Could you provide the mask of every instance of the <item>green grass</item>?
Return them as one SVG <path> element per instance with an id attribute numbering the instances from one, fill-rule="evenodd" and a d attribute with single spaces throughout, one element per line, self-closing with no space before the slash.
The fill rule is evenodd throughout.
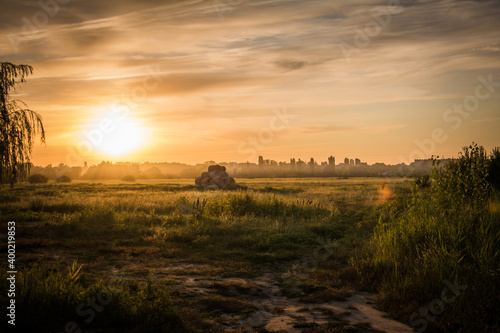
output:
<path id="1" fill-rule="evenodd" d="M 374 232 L 363 253 L 353 261 L 365 283 L 371 284 L 381 291 L 379 305 L 420 330 L 451 332 L 464 331 L 484 332 L 500 328 L 496 314 L 500 306 L 500 299 L 494 295 L 500 295 L 500 210 L 500 194 L 486 182 L 489 165 L 485 152 L 480 147 L 470 146 L 458 161 L 433 171 L 430 188 L 414 185 L 411 194 L 400 198 L 385 209 Z M 454 300 L 444 303 L 445 308 L 436 309 L 440 316 L 432 320 L 426 320 L 424 315 L 417 312 L 443 299 L 443 290 L 455 282 L 463 288 Z"/>
<path id="2" fill-rule="evenodd" d="M 17 264 L 22 279 L 19 283 L 19 304 L 31 314 L 24 319 L 25 330 L 63 331 L 67 321 L 75 321 L 86 331 L 127 332 L 201 332 L 218 329 L 214 324 L 222 313 L 244 316 L 255 311 L 255 306 L 241 296 L 253 296 L 252 285 L 215 281 L 207 286 L 208 295 L 185 289 L 175 276 L 197 276 L 209 279 L 220 277 L 251 277 L 271 273 L 281 276 L 279 286 L 284 295 L 312 303 L 346 299 L 354 289 L 380 290 L 380 304 L 407 322 L 409 314 L 439 296 L 445 279 L 452 281 L 456 275 L 467 282 L 477 278 L 477 283 L 468 283 L 468 290 L 440 316 L 435 326 L 451 324 L 454 330 L 460 323 L 462 310 L 484 313 L 497 303 L 475 302 L 473 295 L 478 294 L 485 301 L 498 267 L 498 218 L 500 210 L 498 195 L 488 196 L 481 211 L 479 206 L 450 206 L 461 209 L 442 211 L 439 207 L 448 204 L 438 200 L 429 200 L 434 187 L 412 190 L 412 179 L 352 178 L 296 179 L 237 179 L 249 188 L 245 191 L 227 192 L 198 190 L 190 179 L 167 183 L 152 181 L 91 183 L 87 182 L 32 184 L 0 188 L 0 223 L 16 220 Z M 76 307 L 105 288 L 112 289 L 112 301 L 89 325 L 76 312 Z M 341 331 L 344 326 L 310 324 L 304 331 Z M 69 273 L 75 259 L 83 265 L 76 280 Z M 315 266 L 313 270 L 303 269 L 302 261 L 313 258 Z M 336 244 L 331 252 L 318 252 L 325 243 Z M 371 328 L 353 327 L 352 331 L 372 331 Z M 164 268 L 180 266 L 164 274 Z M 2 276 L 2 288 L 6 289 L 6 279 Z"/>
<path id="3" fill-rule="evenodd" d="M 82 182 L 67 184 L 29 184 L 0 189 L 0 208 L 2 225 L 13 219 L 17 224 L 17 264 L 24 280 L 18 286 L 23 295 L 18 300 L 31 315 L 23 322 L 27 329 L 38 327 L 62 331 L 67 321 L 83 322 L 75 310 L 78 304 L 95 294 L 104 283 L 121 281 L 112 271 L 118 269 L 119 275 L 132 283 L 113 294 L 113 302 L 89 325 L 82 325 L 82 329 L 105 329 L 122 327 L 124 331 L 162 331 L 169 327 L 190 331 L 202 330 L 216 313 L 210 307 L 225 311 L 234 308 L 237 313 L 249 314 L 255 307 L 238 299 L 246 286 L 233 286 L 235 292 L 210 295 L 195 303 L 196 294 L 173 292 L 157 278 L 159 269 L 179 262 L 211 264 L 211 269 L 190 271 L 182 268 L 176 274 L 201 274 L 205 276 L 252 276 L 266 272 L 280 272 L 287 263 L 313 255 L 319 240 L 343 240 L 348 243 L 361 227 L 357 224 L 377 206 L 381 179 L 361 178 L 355 180 L 323 179 L 292 179 L 288 181 L 265 179 L 239 181 L 249 186 L 248 190 L 229 193 L 199 190 L 185 182 L 166 184 L 151 183 L 119 184 L 93 184 Z M 81 280 L 71 281 L 67 272 L 74 259 L 83 264 Z M 345 263 L 355 249 L 347 247 L 330 258 Z M 394 179 L 393 188 L 398 193 L 409 187 L 410 180 Z M 324 293 L 311 297 L 327 298 L 336 296 Z M 148 300 L 153 289 L 156 301 L 150 304 Z M 166 318 L 164 327 L 155 315 Z M 223 286 L 215 284 L 213 288 L 220 293 Z M 374 228 L 372 222 L 365 229 Z M 53 322 L 49 328 L 44 322 Z"/>

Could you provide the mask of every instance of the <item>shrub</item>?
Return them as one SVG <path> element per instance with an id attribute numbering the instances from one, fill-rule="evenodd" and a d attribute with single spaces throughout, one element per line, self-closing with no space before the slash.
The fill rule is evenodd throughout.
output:
<path id="1" fill-rule="evenodd" d="M 122 181 L 131 182 L 135 182 L 136 180 L 134 176 L 130 175 L 127 175 L 121 178 Z"/>
<path id="2" fill-rule="evenodd" d="M 436 167 L 432 172 L 432 176 L 435 182 L 432 198 L 442 207 L 451 208 L 457 208 L 467 205 L 471 205 L 475 209 L 484 204 L 489 195 L 490 185 L 487 180 L 490 162 L 484 147 L 473 144 L 468 147 L 464 147 L 457 160 L 452 161 L 443 167 Z"/>
<path id="3" fill-rule="evenodd" d="M 488 173 L 488 177 L 487 179 L 491 186 L 497 190 L 500 190 L 500 147 L 495 147 L 497 148 L 494 148 L 490 156 L 490 161 Z"/>
<path id="4" fill-rule="evenodd" d="M 28 182 L 32 184 L 39 184 L 46 183 L 48 182 L 48 178 L 45 176 L 41 174 L 33 174 L 28 177 Z"/>
<path id="5" fill-rule="evenodd" d="M 484 327 L 498 325 L 495 318 L 489 315 L 499 308 L 500 299 L 492 295 L 498 295 L 499 277 L 497 271 L 500 264 L 500 252 L 497 247 L 500 240 L 500 213 L 489 208 L 499 200 L 487 180 L 491 163 L 483 147 L 474 144 L 463 149 L 458 159 L 442 167 L 438 166 L 431 172 L 432 184 L 432 191 L 420 191 L 418 186 L 414 186 L 402 212 L 398 215 L 382 216 L 368 248 L 368 257 L 354 260 L 362 276 L 368 277 L 381 292 L 380 305 L 407 320 L 412 312 L 429 305 L 431 301 L 439 297 L 446 280 L 454 282 L 457 277 L 460 285 L 468 285 L 453 304 L 446 305 L 446 313 L 426 325 L 433 326 L 441 331 L 456 331 L 460 328 L 472 332 L 477 325 Z M 417 314 L 417 318 L 421 318 L 424 314 Z"/>
<path id="6" fill-rule="evenodd" d="M 419 187 L 422 188 L 426 188 L 430 187 L 431 183 L 431 180 L 429 175 L 418 176 L 414 183 Z"/>
<path id="7" fill-rule="evenodd" d="M 67 183 L 71 182 L 71 178 L 66 175 L 63 175 L 59 177 L 58 176 L 57 181 L 59 183 Z"/>

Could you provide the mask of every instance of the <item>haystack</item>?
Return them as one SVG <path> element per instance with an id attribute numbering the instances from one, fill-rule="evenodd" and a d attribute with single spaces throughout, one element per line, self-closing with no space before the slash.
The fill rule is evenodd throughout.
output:
<path id="1" fill-rule="evenodd" d="M 217 190 L 234 190 L 242 188 L 239 184 L 237 184 L 233 177 L 230 177 L 226 171 L 225 166 L 216 165 L 212 165 L 208 167 L 208 172 L 203 172 L 200 177 L 196 178 L 195 183 L 196 185 L 201 186 L 206 189 Z"/>

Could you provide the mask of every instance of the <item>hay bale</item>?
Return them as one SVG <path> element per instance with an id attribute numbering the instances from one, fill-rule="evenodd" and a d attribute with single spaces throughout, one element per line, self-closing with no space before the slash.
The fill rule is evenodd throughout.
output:
<path id="1" fill-rule="evenodd" d="M 226 170 L 225 166 L 216 165 L 212 165 L 210 166 L 209 166 L 208 170 L 209 172 L 222 171 L 226 171 Z"/>
<path id="2" fill-rule="evenodd" d="M 200 181 L 200 185 L 205 187 L 205 186 L 209 185 L 210 179 L 211 178 L 202 178 Z"/>
<path id="3" fill-rule="evenodd" d="M 227 172 L 223 171 L 216 171 L 215 174 L 216 177 L 220 177 L 229 178 L 229 176 Z"/>
<path id="4" fill-rule="evenodd" d="M 195 184 L 209 190 L 220 190 L 218 189 L 227 190 L 234 190 L 242 188 L 239 184 L 237 184 L 234 178 L 229 176 L 224 166 L 216 165 L 212 165 L 208 167 L 208 172 L 203 172 L 201 176 L 196 178 Z"/>
<path id="5" fill-rule="evenodd" d="M 235 182 L 231 183 L 227 186 L 228 191 L 229 190 L 236 190 L 241 188 L 241 186 Z"/>
<path id="6" fill-rule="evenodd" d="M 226 189 L 230 182 L 228 177 L 215 177 L 211 179 L 209 183 L 211 185 L 217 185 L 223 189 Z"/>

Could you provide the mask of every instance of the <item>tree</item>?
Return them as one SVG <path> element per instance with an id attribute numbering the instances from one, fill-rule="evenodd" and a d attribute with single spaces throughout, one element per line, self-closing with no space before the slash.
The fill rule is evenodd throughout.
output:
<path id="1" fill-rule="evenodd" d="M 0 183 L 9 183 L 12 187 L 17 181 L 25 179 L 29 172 L 30 164 L 30 158 L 34 139 L 39 135 L 42 143 L 45 143 L 45 133 L 42 122 L 41 116 L 37 113 L 29 109 L 24 102 L 10 99 L 9 94 L 15 87 L 17 83 L 25 82 L 25 77 L 33 73 L 33 68 L 28 65 L 17 65 L 7 62 L 2 62 L 0 65 Z"/>

